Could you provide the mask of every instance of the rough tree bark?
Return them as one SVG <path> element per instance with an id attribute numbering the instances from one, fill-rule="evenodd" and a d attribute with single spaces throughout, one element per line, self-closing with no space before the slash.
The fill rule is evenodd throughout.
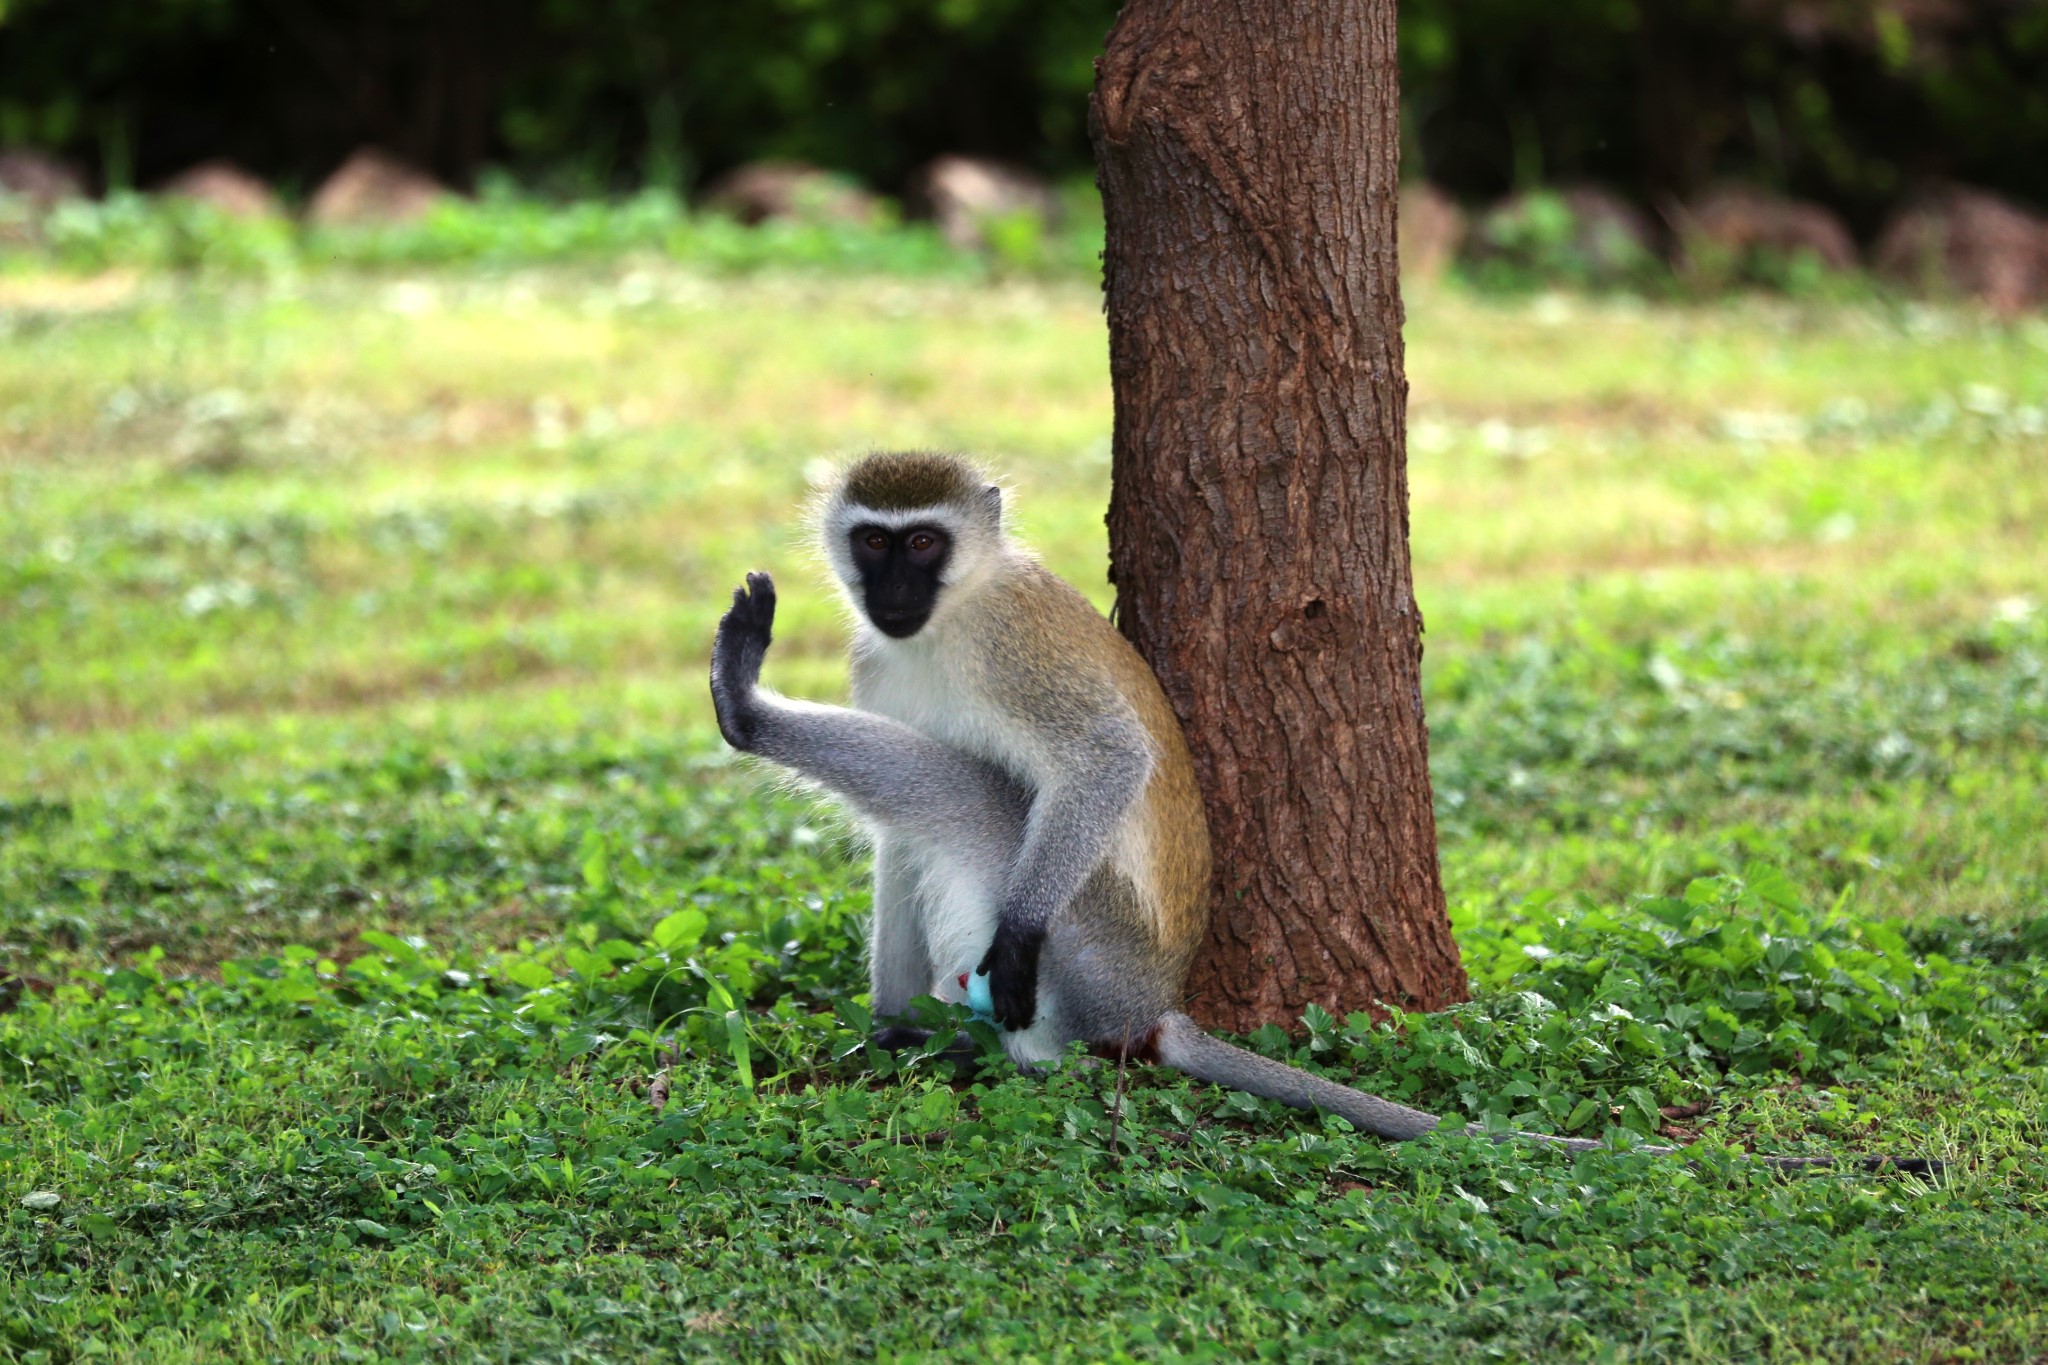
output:
<path id="1" fill-rule="evenodd" d="M 1398 107 L 1394 0 L 1126 0 L 1099 64 L 1090 120 L 1107 220 L 1105 282 L 1116 412 L 1109 546 L 1121 628 L 1155 668 L 1187 732 L 1204 789 L 1216 856 L 1211 938 L 1191 975 L 1189 1009 L 1207 1026 L 1242 1031 L 1270 1022 L 1293 1028 L 1311 1001 L 1338 1015 L 1383 1003 L 1430 1011 L 1465 998 L 1467 986 L 1445 913 L 1431 802 L 1420 682 L 1421 632 L 1408 555 L 1402 314 L 1396 258 Z"/>

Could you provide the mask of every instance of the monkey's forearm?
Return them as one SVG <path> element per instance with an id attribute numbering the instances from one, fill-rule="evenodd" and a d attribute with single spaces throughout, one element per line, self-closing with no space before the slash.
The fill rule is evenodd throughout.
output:
<path id="1" fill-rule="evenodd" d="M 1110 841 L 1149 777 L 1152 759 L 1140 742 L 1101 742 L 1059 785 L 1041 789 L 1034 801 L 1023 843 L 1005 886 L 994 938 L 979 970 L 988 974 L 994 1016 L 1006 1028 L 1019 1031 L 1030 1027 L 1036 1017 L 1039 962 L 1050 922 L 1069 903 L 1108 854 Z"/>
<path id="2" fill-rule="evenodd" d="M 1111 747 L 1058 786 L 1041 791 L 1032 806 L 1022 845 L 1008 879 L 1000 912 L 1003 925 L 1016 934 L 1039 935 L 1076 894 L 1106 856 L 1115 832 L 1143 789 L 1152 767 L 1148 752 L 1136 745 Z"/>
<path id="3" fill-rule="evenodd" d="M 753 727 L 751 751 L 825 786 L 879 825 L 923 836 L 967 840 L 1005 862 L 1015 857 L 1030 799 L 1022 787 L 993 765 L 939 743 L 892 719 L 860 711 L 792 700 L 758 688 L 747 703 Z"/>

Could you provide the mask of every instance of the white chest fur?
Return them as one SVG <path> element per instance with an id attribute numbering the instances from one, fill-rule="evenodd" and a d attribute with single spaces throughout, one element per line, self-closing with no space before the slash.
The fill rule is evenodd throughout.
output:
<path id="1" fill-rule="evenodd" d="M 890 717 L 947 746 L 991 761 L 1036 787 L 1050 775 L 1029 736 L 1014 718 L 1004 716 L 982 686 L 982 660 L 947 638 L 945 631 L 935 630 L 902 642 L 876 636 L 855 652 L 852 674 L 852 702 L 857 708 Z"/>

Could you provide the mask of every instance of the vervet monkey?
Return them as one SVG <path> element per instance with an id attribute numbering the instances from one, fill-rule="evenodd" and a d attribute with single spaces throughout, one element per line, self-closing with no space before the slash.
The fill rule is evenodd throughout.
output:
<path id="1" fill-rule="evenodd" d="M 710 683 L 721 733 L 734 748 L 776 762 L 848 800 L 872 829 L 875 851 L 871 984 L 875 1016 L 898 1017 L 918 995 L 962 1002 L 980 972 L 1008 1055 L 1024 1066 L 1048 1062 L 1078 1040 L 1099 1054 L 1165 1063 L 1194 1077 L 1302 1108 L 1336 1112 L 1367 1133 L 1403 1141 L 1437 1131 L 1439 1119 L 1213 1039 L 1180 1010 L 1186 973 L 1207 928 L 1211 848 L 1192 764 L 1175 716 L 1147 664 L 1103 616 L 1005 533 L 1002 491 L 969 462 L 931 453 L 880 453 L 850 466 L 816 509 L 825 555 L 854 608 L 850 709 L 786 699 L 758 685 L 776 608 L 771 577 L 750 573 L 717 630 Z M 1523 1134 L 1533 1140 L 1593 1151 L 1601 1142 Z M 1784 1164 L 1826 1164 L 1830 1158 L 1786 1158 Z"/>

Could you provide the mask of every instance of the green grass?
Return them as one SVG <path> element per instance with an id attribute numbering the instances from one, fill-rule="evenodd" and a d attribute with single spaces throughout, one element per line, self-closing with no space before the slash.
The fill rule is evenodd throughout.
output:
<path id="1" fill-rule="evenodd" d="M 1005 274 L 1080 276 L 1096 271 L 1102 240 L 1102 214 L 1092 182 L 1062 185 L 1063 219 L 1051 229 L 1029 215 L 984 223 L 985 250 L 965 251 L 950 247 L 930 222 L 902 222 L 895 205 L 884 204 L 872 222 L 852 223 L 799 216 L 748 227 L 717 213 L 691 213 L 673 193 L 654 189 L 620 200 L 549 201 L 501 180 L 485 185 L 478 198 L 447 198 L 412 222 L 321 226 L 281 218 L 237 219 L 210 205 L 119 190 L 98 201 L 75 200 L 40 215 L 25 200 L 0 199 L 0 273 L 175 271 L 224 278 L 284 279 L 332 267 L 530 266 L 540 264 L 666 261 L 725 276 L 770 269 L 978 280 Z"/>
<path id="2" fill-rule="evenodd" d="M 1477 1003 L 1399 1030 L 1310 1013 L 1306 1036 L 1252 1041 L 1423 1105 L 1558 1131 L 1705 1140 L 1698 1167 L 1629 1153 L 1570 1158 L 1454 1138 L 1394 1150 L 1322 1122 L 1156 1076 L 954 1080 L 932 1059 L 900 1068 L 861 1047 L 863 867 L 839 822 L 749 779 L 720 752 L 704 701 L 703 654 L 728 586 L 752 566 L 786 579 L 772 682 L 819 697 L 842 687 L 839 617 L 792 516 L 818 464 L 872 444 L 956 446 L 1000 459 L 1029 539 L 1100 602 L 1110 414 L 1098 298 L 1083 286 L 777 272 L 736 279 L 646 257 L 615 266 L 0 277 L 0 1358 L 962 1358 L 2036 1359 L 2048 1350 L 2048 1075 L 2048 326 L 1884 304 L 1736 300 L 1705 306 L 1411 293 L 1413 530 L 1445 875 Z M 1723 1155 L 1723 1150 L 1932 1152 L 1951 1161 L 1945 1178 L 1769 1180 Z"/>

